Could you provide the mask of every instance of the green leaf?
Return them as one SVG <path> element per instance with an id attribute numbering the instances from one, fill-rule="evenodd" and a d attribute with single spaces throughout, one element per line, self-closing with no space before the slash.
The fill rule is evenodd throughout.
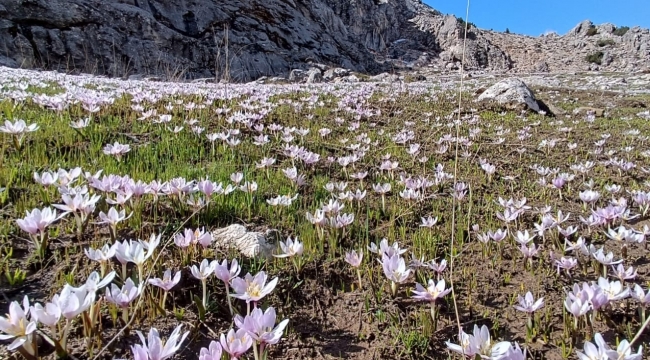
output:
<path id="1" fill-rule="evenodd" d="M 150 304 L 153 304 L 157 311 L 161 314 L 166 314 L 166 312 L 160 305 L 157 301 L 151 301 Z"/>
<path id="2" fill-rule="evenodd" d="M 194 301 L 197 306 L 199 314 L 199 318 L 202 322 L 205 318 L 205 315 L 206 311 L 204 307 L 201 299 L 196 295 L 193 296 Z"/>
<path id="3" fill-rule="evenodd" d="M 292 288 L 292 290 L 293 290 L 299 287 L 304 281 L 305 280 L 301 280 L 297 282 Z"/>

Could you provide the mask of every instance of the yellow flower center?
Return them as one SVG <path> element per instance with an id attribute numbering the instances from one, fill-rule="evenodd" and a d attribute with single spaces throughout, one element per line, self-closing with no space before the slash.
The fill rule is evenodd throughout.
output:
<path id="1" fill-rule="evenodd" d="M 249 295 L 251 297 L 260 297 L 261 295 L 262 290 L 258 284 L 256 283 L 250 283 L 249 285 L 248 283 L 247 291 L 246 291 Z"/>
<path id="2" fill-rule="evenodd" d="M 491 355 L 491 346 L 490 341 L 483 343 L 480 350 L 480 353 L 487 356 Z"/>
<path id="3" fill-rule="evenodd" d="M 18 323 L 18 328 L 20 331 L 20 335 L 25 335 L 26 331 L 26 329 L 25 318 L 21 318 Z"/>
<path id="4" fill-rule="evenodd" d="M 468 337 L 463 337 L 461 344 L 460 344 L 464 351 L 468 351 L 470 346 L 470 342 Z"/>
<path id="5" fill-rule="evenodd" d="M 428 293 L 433 297 L 436 298 L 438 297 L 440 292 L 438 291 L 436 287 L 433 287 L 428 289 Z"/>

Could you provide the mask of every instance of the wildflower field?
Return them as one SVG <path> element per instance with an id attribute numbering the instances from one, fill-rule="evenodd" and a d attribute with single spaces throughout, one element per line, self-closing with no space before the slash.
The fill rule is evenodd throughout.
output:
<path id="1" fill-rule="evenodd" d="M 433 83 L 280 85 L 141 82 L 0 68 L 0 305 L 7 315 L 0 317 L 0 358 L 51 359 L 399 359 L 640 359 L 649 353 L 646 309 L 650 304 L 647 238 L 650 234 L 650 130 L 649 95 L 536 88 L 538 95 L 567 113 L 553 116 L 472 101 L 479 86 Z M 244 250 L 218 240 L 216 229 L 240 225 L 265 240 Z M 606 106 L 605 117 L 572 112 L 577 106 Z"/>

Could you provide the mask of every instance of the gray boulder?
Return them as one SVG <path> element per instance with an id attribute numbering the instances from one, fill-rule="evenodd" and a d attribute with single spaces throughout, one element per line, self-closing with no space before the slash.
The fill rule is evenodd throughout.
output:
<path id="1" fill-rule="evenodd" d="M 323 79 L 327 81 L 329 81 L 339 77 L 341 77 L 349 75 L 350 71 L 346 69 L 340 68 L 333 68 L 325 71 L 323 75 Z"/>
<path id="2" fill-rule="evenodd" d="M 322 74 L 320 69 L 316 68 L 311 68 L 307 73 L 307 78 L 306 82 L 309 83 L 316 83 L 321 82 L 322 78 Z"/>
<path id="3" fill-rule="evenodd" d="M 303 70 L 299 69 L 294 69 L 290 72 L 288 80 L 292 82 L 300 82 L 305 78 L 306 74 L 307 73 Z"/>
<path id="4" fill-rule="evenodd" d="M 614 24 L 610 23 L 604 23 L 596 26 L 598 33 L 603 34 L 611 34 L 616 30 L 616 26 Z"/>
<path id="5" fill-rule="evenodd" d="M 445 65 L 445 69 L 450 71 L 454 70 L 458 70 L 459 68 L 458 64 L 455 62 L 450 62 Z"/>
<path id="6" fill-rule="evenodd" d="M 540 108 L 535 98 L 533 93 L 523 81 L 517 78 L 508 78 L 493 85 L 486 90 L 478 97 L 478 101 L 491 100 L 496 101 L 501 104 L 512 105 L 524 105 L 528 108 L 536 112 L 540 112 Z"/>
<path id="7" fill-rule="evenodd" d="M 584 20 L 578 24 L 572 29 L 568 32 L 568 36 L 569 35 L 577 37 L 583 37 L 587 36 L 587 33 L 592 26 L 593 26 L 593 23 L 589 20 Z"/>
<path id="8" fill-rule="evenodd" d="M 354 74 L 350 75 L 336 78 L 332 81 L 335 83 L 356 83 L 360 82 L 360 79 L 356 76 Z"/>
<path id="9" fill-rule="evenodd" d="M 386 73 L 382 73 L 377 75 L 370 78 L 370 81 L 377 82 L 385 82 L 390 83 L 395 82 L 399 80 L 399 76 L 395 74 Z"/>

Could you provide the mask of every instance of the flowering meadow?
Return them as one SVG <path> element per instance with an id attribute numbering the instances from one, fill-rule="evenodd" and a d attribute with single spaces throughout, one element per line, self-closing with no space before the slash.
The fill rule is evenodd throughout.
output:
<path id="1" fill-rule="evenodd" d="M 540 114 L 473 102 L 475 83 L 458 92 L 457 84 L 432 83 L 281 85 L 142 82 L 0 68 L 0 306 L 6 310 L 0 321 L 1 358 L 38 359 L 333 359 L 642 359 L 647 352 L 650 295 L 647 241 L 650 234 L 649 121 L 629 99 L 614 93 L 577 96 L 565 90 L 541 89 L 540 94 L 567 111 L 565 115 Z M 248 254 L 219 243 L 213 231 L 234 224 L 264 235 L 272 250 Z M 595 103 L 608 107 L 607 117 L 571 113 L 574 108 Z M 636 93 L 633 103 L 647 104 L 650 97 Z"/>

